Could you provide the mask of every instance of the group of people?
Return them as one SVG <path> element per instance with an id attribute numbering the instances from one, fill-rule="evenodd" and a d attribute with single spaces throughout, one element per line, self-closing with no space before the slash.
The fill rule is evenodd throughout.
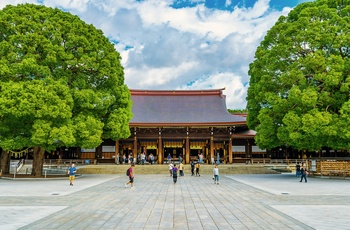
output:
<path id="1" fill-rule="evenodd" d="M 307 179 L 308 171 L 307 171 L 305 166 L 302 162 L 302 165 L 299 164 L 299 161 L 296 165 L 296 177 L 299 177 L 300 175 L 300 182 L 302 182 L 304 178 L 305 183 L 307 183 Z"/>
<path id="2" fill-rule="evenodd" d="M 155 158 L 153 154 L 146 155 L 146 153 L 142 152 L 144 153 L 140 153 L 137 155 L 137 159 L 134 159 L 133 155 L 131 152 L 128 156 L 125 154 L 124 153 L 120 160 L 120 157 L 118 153 L 115 158 L 115 163 L 118 164 L 133 164 L 131 163 L 137 164 L 135 163 L 144 165 L 146 163 L 154 164 L 155 162 Z"/>

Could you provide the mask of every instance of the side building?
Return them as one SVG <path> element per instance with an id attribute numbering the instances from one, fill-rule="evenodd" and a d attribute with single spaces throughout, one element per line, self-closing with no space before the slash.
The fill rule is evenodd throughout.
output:
<path id="1" fill-rule="evenodd" d="M 98 162 L 104 162 L 113 161 L 118 153 L 120 160 L 124 154 L 127 158 L 131 154 L 135 160 L 138 154 L 143 153 L 147 156 L 153 155 L 157 163 L 164 163 L 169 154 L 173 160 L 177 160 L 181 157 L 186 164 L 193 160 L 198 160 L 198 156 L 202 154 L 204 162 L 209 163 L 219 160 L 222 163 L 227 163 L 242 162 L 256 154 L 254 157 L 264 157 L 265 152 L 258 149 L 254 143 L 255 132 L 248 129 L 246 123 L 246 117 L 242 115 L 234 115 L 229 113 L 226 106 L 226 98 L 222 91 L 225 89 L 215 89 L 213 90 L 130 90 L 132 98 L 133 105 L 132 109 L 133 117 L 129 124 L 131 133 L 129 138 L 115 141 L 107 140 L 98 148 L 94 149 L 82 149 L 79 158 L 84 159 L 97 159 Z"/>

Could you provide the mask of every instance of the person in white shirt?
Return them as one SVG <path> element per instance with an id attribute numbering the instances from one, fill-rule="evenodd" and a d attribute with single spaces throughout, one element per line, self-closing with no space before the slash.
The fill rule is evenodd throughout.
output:
<path id="1" fill-rule="evenodd" d="M 213 170 L 213 174 L 214 184 L 217 184 L 218 186 L 219 182 L 219 173 L 218 164 L 216 164 Z"/>
<path id="2" fill-rule="evenodd" d="M 170 176 L 173 176 L 173 169 L 174 165 L 170 162 L 169 166 Z"/>

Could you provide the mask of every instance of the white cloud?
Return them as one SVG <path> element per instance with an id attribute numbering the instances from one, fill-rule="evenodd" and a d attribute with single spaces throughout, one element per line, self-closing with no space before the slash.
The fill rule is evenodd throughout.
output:
<path id="1" fill-rule="evenodd" d="M 64 9 L 69 11 L 71 10 L 76 11 L 82 13 L 86 11 L 87 5 L 89 2 L 89 0 L 47 0 L 49 1 L 45 1 L 45 5 L 48 6 L 53 7 L 64 8 Z"/>
<path id="2" fill-rule="evenodd" d="M 29 3 L 38 4 L 36 0 L 26 0 L 28 1 L 22 0 L 1 0 L 0 3 L 0 9 L 1 9 L 8 5 L 16 5 L 25 3 Z"/>
<path id="3" fill-rule="evenodd" d="M 179 87 L 178 89 L 192 89 L 190 90 L 199 89 L 212 89 L 212 88 L 216 89 L 225 88 L 224 94 L 226 95 L 226 100 L 227 108 L 232 109 L 245 109 L 246 105 L 245 97 L 247 92 L 247 86 L 243 86 L 241 77 L 231 73 L 219 73 L 214 75 L 197 79 L 188 86 Z"/>
<path id="4" fill-rule="evenodd" d="M 281 11 L 273 10 L 269 5 L 270 0 L 259 0 L 251 7 L 241 7 L 237 5 L 232 12 L 215 9 L 208 9 L 202 4 L 193 7 L 171 8 L 172 0 L 148 0 L 142 1 L 126 0 L 48 0 L 43 2 L 47 6 L 63 8 L 68 11 L 79 16 L 83 20 L 104 31 L 104 34 L 112 40 L 117 41 L 116 48 L 121 54 L 125 73 L 125 81 L 129 88 L 138 89 L 181 89 L 185 88 L 198 89 L 209 89 L 226 87 L 225 91 L 228 108 L 233 109 L 238 108 L 242 109 L 246 107 L 246 95 L 249 78 L 248 74 L 249 64 L 253 61 L 255 50 L 266 33 L 274 24 L 280 15 L 286 15 L 291 9 L 286 7 Z M 29 2 L 35 3 L 36 1 L 5 0 L 0 2 L 0 6 Z M 226 6 L 235 1 L 226 0 Z"/>

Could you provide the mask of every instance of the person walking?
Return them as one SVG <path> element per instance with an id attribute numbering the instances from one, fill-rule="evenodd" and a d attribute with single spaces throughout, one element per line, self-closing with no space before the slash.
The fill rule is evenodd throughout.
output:
<path id="1" fill-rule="evenodd" d="M 195 165 L 193 161 L 192 160 L 190 164 L 191 166 L 191 176 L 194 176 L 194 173 Z"/>
<path id="2" fill-rule="evenodd" d="M 302 182 L 304 177 L 305 180 L 305 183 L 307 183 L 307 177 L 306 176 L 308 173 L 305 167 L 306 166 L 302 166 L 300 170 L 301 176 L 300 182 Z"/>
<path id="3" fill-rule="evenodd" d="M 200 176 L 199 170 L 200 168 L 200 164 L 198 161 L 195 166 L 196 170 L 196 177 L 197 175 Z"/>
<path id="4" fill-rule="evenodd" d="M 173 166 L 172 162 L 170 162 L 169 167 L 170 176 L 173 176 L 173 170 L 174 164 Z"/>
<path id="5" fill-rule="evenodd" d="M 213 170 L 213 174 L 214 184 L 220 185 L 219 184 L 219 171 L 218 164 L 216 164 Z"/>
<path id="6" fill-rule="evenodd" d="M 74 181 L 76 173 L 76 169 L 75 164 L 72 164 L 70 168 L 69 166 L 68 172 L 69 176 L 70 185 L 73 186 Z"/>
<path id="7" fill-rule="evenodd" d="M 129 181 L 125 183 L 125 187 L 128 187 L 128 184 L 132 185 L 131 186 L 131 188 L 135 188 L 134 185 L 134 172 L 133 167 L 134 169 L 135 165 L 133 162 L 130 167 L 127 171 L 127 176 L 129 177 Z"/>
<path id="8" fill-rule="evenodd" d="M 179 166 L 179 172 L 180 176 L 184 176 L 184 167 L 182 161 Z"/>
<path id="9" fill-rule="evenodd" d="M 296 165 L 296 177 L 300 176 L 300 169 L 301 171 L 300 166 L 299 161 Z"/>
<path id="10" fill-rule="evenodd" d="M 177 176 L 178 168 L 177 169 L 176 164 L 174 164 L 174 168 L 173 166 L 172 170 L 173 176 L 172 174 L 173 177 L 173 179 L 174 185 L 177 181 L 178 174 Z"/>

